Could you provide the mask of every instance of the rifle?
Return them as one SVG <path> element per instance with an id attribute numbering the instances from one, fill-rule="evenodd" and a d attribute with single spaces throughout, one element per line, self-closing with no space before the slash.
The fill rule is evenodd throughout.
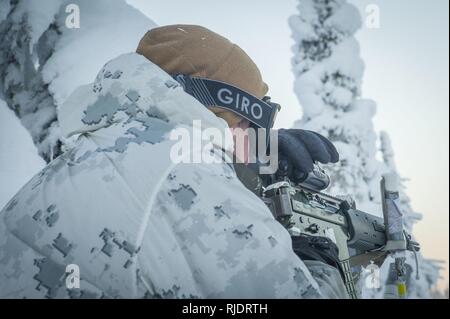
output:
<path id="1" fill-rule="evenodd" d="M 383 259 L 390 254 L 395 258 L 395 268 L 397 272 L 397 286 L 398 296 L 403 299 L 406 295 L 405 274 L 405 252 L 409 250 L 415 253 L 421 248 L 418 243 L 411 240 L 411 236 L 404 230 L 402 216 L 394 201 L 399 197 L 396 188 L 395 176 L 391 174 L 384 175 L 380 182 L 383 212 L 383 219 L 357 209 L 355 204 L 352 200 L 339 198 L 320 192 L 330 184 L 329 176 L 317 166 L 303 183 L 294 185 L 287 179 L 273 183 L 263 189 L 262 198 L 274 216 L 289 232 L 293 236 L 304 235 L 326 237 L 332 240 L 337 246 L 339 250 L 339 261 L 343 275 L 343 279 L 348 293 L 351 298 L 357 298 L 354 279 L 352 273 L 352 267 L 359 266 L 365 266 L 374 261 Z"/>

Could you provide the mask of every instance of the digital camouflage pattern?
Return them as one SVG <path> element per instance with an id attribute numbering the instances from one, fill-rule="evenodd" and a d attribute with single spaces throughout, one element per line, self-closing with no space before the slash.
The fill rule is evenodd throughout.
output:
<path id="1" fill-rule="evenodd" d="M 238 180 L 230 164 L 174 164 L 168 156 L 175 142 L 168 138 L 171 130 L 181 126 L 193 130 L 191 121 L 201 119 L 203 125 L 226 129 L 226 123 L 215 116 L 183 90 L 169 75 L 140 55 L 131 52 L 110 61 L 99 73 L 94 83 L 78 88 L 59 111 L 60 128 L 73 145 L 30 180 L 6 206 L 0 214 L 0 297 L 5 298 L 286 298 L 313 298 L 326 297 L 303 263 L 292 251 L 290 238 L 286 230 L 274 219 L 266 206 Z M 67 264 L 79 265 L 81 281 L 79 289 L 68 289 L 65 282 Z M 213 145 L 209 145 L 216 157 L 225 155 Z"/>

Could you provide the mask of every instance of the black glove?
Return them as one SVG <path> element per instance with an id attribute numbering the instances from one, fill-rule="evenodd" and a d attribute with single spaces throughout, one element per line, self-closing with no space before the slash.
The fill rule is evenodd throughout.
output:
<path id="1" fill-rule="evenodd" d="M 280 129 L 278 132 L 279 164 L 278 170 L 276 174 L 277 178 L 288 177 L 292 182 L 301 183 L 314 168 L 314 163 L 319 162 L 325 164 L 339 162 L 339 155 L 334 145 L 325 137 L 317 133 L 310 131 L 298 129 Z"/>

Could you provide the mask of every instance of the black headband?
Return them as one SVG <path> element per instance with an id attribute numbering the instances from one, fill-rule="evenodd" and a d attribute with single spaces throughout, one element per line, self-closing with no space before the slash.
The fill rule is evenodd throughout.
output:
<path id="1" fill-rule="evenodd" d="M 172 77 L 183 86 L 185 92 L 197 99 L 201 103 L 207 107 L 220 107 L 235 113 L 248 120 L 256 126 L 260 128 L 264 128 L 268 130 L 272 128 L 275 120 L 276 115 L 281 107 L 277 104 L 270 102 L 270 98 L 265 96 L 262 100 L 234 86 L 223 82 L 204 78 L 192 77 L 181 74 L 177 74 Z"/>

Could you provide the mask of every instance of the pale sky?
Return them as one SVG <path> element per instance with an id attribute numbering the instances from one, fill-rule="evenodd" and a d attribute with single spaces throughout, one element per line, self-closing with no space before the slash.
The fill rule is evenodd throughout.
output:
<path id="1" fill-rule="evenodd" d="M 375 100 L 379 107 L 374 120 L 377 131 L 384 130 L 389 133 L 394 147 L 397 165 L 401 174 L 409 179 L 407 185 L 414 209 L 424 214 L 424 220 L 415 225 L 415 234 L 422 245 L 424 255 L 429 258 L 446 260 L 446 268 L 441 286 L 448 286 L 449 232 L 449 170 L 449 139 L 448 104 L 449 99 L 448 56 L 449 2 L 445 0 L 351 0 L 360 10 L 365 19 L 366 4 L 377 4 L 380 9 L 380 29 L 363 28 L 357 35 L 361 45 L 361 53 L 366 65 L 363 89 L 363 97 Z M 293 42 L 287 20 L 289 16 L 296 13 L 297 0 L 248 0 L 244 1 L 178 0 L 165 1 L 157 0 L 126 0 L 138 8 L 159 25 L 182 23 L 203 25 L 228 38 L 246 51 L 261 69 L 265 80 L 269 85 L 271 98 L 284 106 L 277 120 L 276 127 L 290 127 L 301 115 L 301 107 L 293 91 L 293 75 L 291 71 L 292 46 Z"/>

